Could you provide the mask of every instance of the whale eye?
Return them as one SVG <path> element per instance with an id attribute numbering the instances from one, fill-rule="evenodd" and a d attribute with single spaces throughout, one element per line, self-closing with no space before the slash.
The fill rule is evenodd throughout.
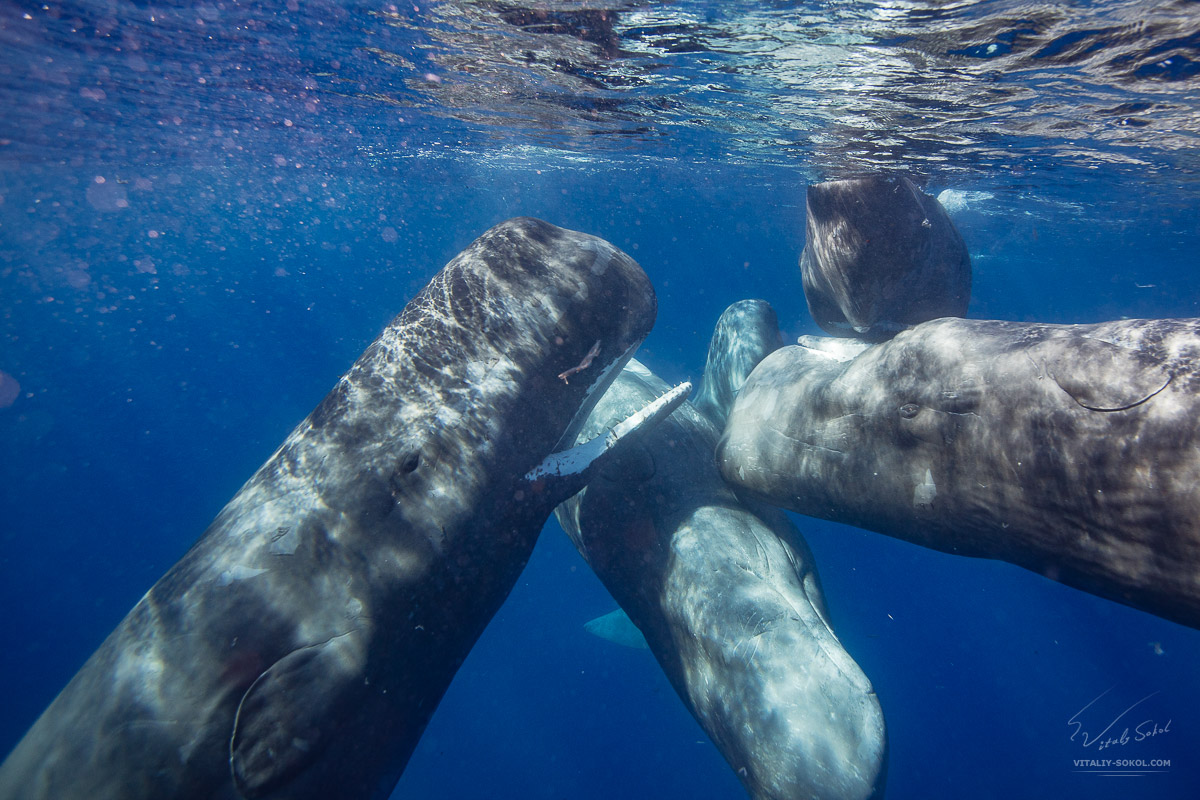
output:
<path id="1" fill-rule="evenodd" d="M 408 483 L 407 478 L 421 465 L 420 450 L 414 447 L 412 449 L 401 453 L 391 474 L 389 480 L 390 488 L 393 494 L 401 492 Z"/>
<path id="2" fill-rule="evenodd" d="M 899 407 L 898 412 L 901 417 L 907 419 L 913 419 L 919 412 L 921 407 L 913 403 L 907 403 Z"/>

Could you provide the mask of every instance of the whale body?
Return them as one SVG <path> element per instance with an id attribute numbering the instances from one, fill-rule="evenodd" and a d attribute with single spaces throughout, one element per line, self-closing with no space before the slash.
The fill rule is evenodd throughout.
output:
<path id="1" fill-rule="evenodd" d="M 641 633 L 681 699 L 722 753 L 752 798 L 881 798 L 885 783 L 887 745 L 883 713 L 870 681 L 840 643 L 831 625 L 811 552 L 797 530 L 778 510 L 743 503 L 719 476 L 713 457 L 719 429 L 713 420 L 686 402 L 642 441 L 603 467 L 584 490 L 558 508 L 556 515 L 576 547 Z M 778 345 L 778 330 L 765 323 L 775 315 L 765 303 L 737 303 L 721 317 L 704 380 L 729 381 L 728 390 L 700 390 L 701 397 L 731 397 L 746 375 L 728 362 L 730 355 L 747 370 Z M 587 437 L 662 392 L 666 384 L 633 359 L 594 408 L 580 436 Z"/>
<path id="2" fill-rule="evenodd" d="M 736 399 L 717 453 L 724 478 L 757 498 L 797 512 L 873 530 L 945 552 L 1005 560 L 1061 582 L 1192 627 L 1200 625 L 1200 319 L 1128 320 L 1082 325 L 1062 325 L 943 318 L 920 324 L 876 346 L 811 336 L 775 352 L 756 367 Z"/>
<path id="3" fill-rule="evenodd" d="M 388 796 L 455 672 L 514 584 L 549 513 L 609 458 L 663 418 L 686 394 L 686 385 L 658 399 L 600 439 L 570 450 L 582 420 L 652 326 L 656 302 L 648 278 L 630 257 L 598 238 L 520 217 L 488 230 L 444 268 L 381 333 L 327 396 L 225 507 L 191 550 L 152 587 L 31 728 L 0 768 L 0 799 L 95 800 L 153 798 L 379 798 Z M 572 381 L 557 377 L 576 366 Z"/>

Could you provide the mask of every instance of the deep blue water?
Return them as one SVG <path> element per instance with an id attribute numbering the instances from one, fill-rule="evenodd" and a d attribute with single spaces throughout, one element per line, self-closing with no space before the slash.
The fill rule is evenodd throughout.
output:
<path id="1" fill-rule="evenodd" d="M 20 395 L 0 415 L 0 751 L 6 753 L 106 635 L 424 282 L 485 228 L 519 213 L 599 235 L 630 252 L 648 272 L 659 295 L 659 319 L 638 356 L 665 379 L 699 378 L 713 323 L 728 303 L 752 296 L 772 302 L 788 337 L 818 332 L 806 313 L 799 277 L 806 184 L 871 167 L 909 171 L 934 195 L 948 188 L 989 194 L 952 214 L 974 258 L 971 317 L 1062 322 L 1200 315 L 1200 205 L 1196 3 L 1158 4 L 1176 25 L 1120 30 L 1138 4 L 1048 4 L 1016 14 L 1005 4 L 768 3 L 611 6 L 616 29 L 568 27 L 561 2 L 557 29 L 496 22 L 497 4 L 434 4 L 409 12 L 357 3 L 156 5 L 117 3 L 6 3 L 0 19 L 0 370 L 20 382 Z M 838 635 L 875 685 L 889 725 L 888 797 L 1194 797 L 1200 782 L 1200 632 L 1070 589 L 1008 564 L 961 559 L 815 519 L 795 518 L 815 553 Z M 681 704 L 650 655 L 591 638 L 581 626 L 615 605 L 552 520 L 519 584 L 456 678 L 397 788 L 397 798 L 744 797 L 736 778 Z M 1097 755 L 1070 738 L 1069 718 L 1106 690 L 1091 721 L 1134 704 L 1171 732 L 1107 750 L 1112 757 L 1171 761 L 1162 773 L 1133 779 L 1076 773 L 1072 759 Z M 791 18 L 812 35 L 752 48 L 718 31 L 777 28 Z M 539 70 L 500 59 L 507 48 L 551 48 L 579 68 Z M 886 30 L 863 24 L 887 12 L 913 17 Z M 497 97 L 536 84 L 509 107 Z M 1009 59 L 991 75 L 984 60 Z"/>

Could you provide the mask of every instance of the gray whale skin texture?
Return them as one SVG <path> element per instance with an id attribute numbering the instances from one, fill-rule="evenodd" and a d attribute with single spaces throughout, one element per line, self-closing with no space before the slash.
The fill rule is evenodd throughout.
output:
<path id="1" fill-rule="evenodd" d="M 685 388 L 626 433 L 559 455 L 560 440 L 573 443 L 580 423 L 653 324 L 656 302 L 650 283 L 634 260 L 602 240 L 530 219 L 513 219 L 486 232 L 437 274 L 376 339 L 321 403 L 226 506 L 192 549 L 153 586 L 38 720 L 0 768 L 0 799 L 83 800 L 189 798 L 383 798 L 389 794 L 457 668 L 514 584 L 548 515 L 614 453 L 631 443 L 683 399 Z M 567 382 L 559 378 L 598 347 L 598 355 Z"/>
<path id="2" fill-rule="evenodd" d="M 773 310 L 760 300 L 732 305 L 719 322 L 699 398 L 709 398 L 712 418 L 687 402 L 642 441 L 606 465 L 584 490 L 558 508 L 557 517 L 580 552 L 642 634 L 678 694 L 755 800 L 879 798 L 885 792 L 887 744 L 882 710 L 869 680 L 842 646 L 831 627 L 813 557 L 801 535 L 779 510 L 742 503 L 719 476 L 712 456 L 724 410 L 711 398 L 732 397 L 753 365 L 780 342 Z M 667 385 L 636 361 L 631 361 L 594 409 L 581 434 L 586 438 L 664 391 Z M 713 380 L 729 384 L 724 391 L 712 388 Z"/>
<path id="3" fill-rule="evenodd" d="M 883 344 L 868 346 L 812 337 L 774 352 L 754 370 L 737 398 L 717 453 L 724 478 L 759 498 L 797 512 L 877 531 L 945 552 L 1006 560 L 1071 586 L 1195 628 L 1200 621 L 1200 319 L 1128 320 L 1082 325 L 1059 325 L 943 318 L 915 326 Z"/>
<path id="4" fill-rule="evenodd" d="M 806 242 L 800 261 L 803 287 L 810 314 L 822 329 L 833 335 L 876 341 L 886 339 L 904 327 L 941 317 L 965 315 L 971 291 L 970 256 L 962 239 L 942 205 L 903 176 L 873 176 L 811 185 L 806 192 Z"/>

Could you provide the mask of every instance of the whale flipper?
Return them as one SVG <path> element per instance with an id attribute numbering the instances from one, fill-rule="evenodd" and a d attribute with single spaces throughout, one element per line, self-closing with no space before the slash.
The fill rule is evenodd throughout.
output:
<path id="1" fill-rule="evenodd" d="M 290 782 L 320 755 L 334 731 L 324 722 L 339 705 L 352 686 L 357 671 L 348 668 L 357 665 L 365 648 L 361 636 L 352 632 L 317 645 L 296 650 L 271 665 L 246 691 L 236 713 L 230 747 L 230 765 L 237 789 L 248 798 L 262 797 Z"/>

